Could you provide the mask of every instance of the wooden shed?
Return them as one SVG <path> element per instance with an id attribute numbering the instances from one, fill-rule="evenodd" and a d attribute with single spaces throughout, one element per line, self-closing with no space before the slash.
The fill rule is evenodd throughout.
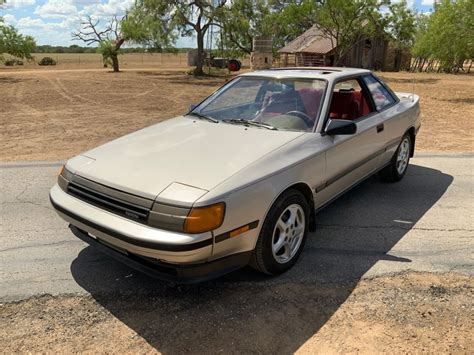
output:
<path id="1" fill-rule="evenodd" d="M 336 66 L 334 53 L 337 46 L 337 42 L 335 38 L 327 36 L 315 25 L 294 40 L 278 51 L 281 57 L 281 62 L 283 66 Z M 340 65 L 345 66 L 371 69 L 378 70 L 383 70 L 385 66 L 386 53 L 388 46 L 388 42 L 383 35 L 370 38 L 360 38 L 358 41 L 341 60 Z"/>

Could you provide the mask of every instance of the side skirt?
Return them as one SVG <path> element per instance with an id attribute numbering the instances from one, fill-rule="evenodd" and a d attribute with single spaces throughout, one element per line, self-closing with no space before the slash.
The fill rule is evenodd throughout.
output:
<path id="1" fill-rule="evenodd" d="M 377 173 L 384 168 L 390 164 L 390 161 L 376 169 L 360 179 L 348 187 L 337 194 L 328 201 L 321 206 L 315 209 L 315 214 L 316 214 L 331 204 L 341 196 L 361 183 Z"/>

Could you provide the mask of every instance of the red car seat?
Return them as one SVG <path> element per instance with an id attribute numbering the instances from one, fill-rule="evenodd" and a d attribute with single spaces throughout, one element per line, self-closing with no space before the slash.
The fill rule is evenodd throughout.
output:
<path id="1" fill-rule="evenodd" d="M 341 119 L 352 120 L 357 119 L 360 115 L 360 107 L 359 103 L 355 98 L 352 91 L 350 92 L 334 92 L 333 95 L 330 108 L 330 118 L 335 119 Z"/>
<path id="2" fill-rule="evenodd" d="M 354 98 L 359 104 L 360 111 L 359 116 L 361 117 L 371 112 L 367 101 L 365 97 L 362 93 L 361 91 L 355 91 L 351 94 L 353 94 Z"/>

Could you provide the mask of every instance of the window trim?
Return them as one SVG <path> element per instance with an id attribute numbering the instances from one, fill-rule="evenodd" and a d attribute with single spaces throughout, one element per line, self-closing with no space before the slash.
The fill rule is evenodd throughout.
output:
<path id="1" fill-rule="evenodd" d="M 335 87 L 340 82 L 352 80 L 356 80 L 361 88 L 362 95 L 366 94 L 366 100 L 367 100 L 372 111 L 371 112 L 352 121 L 356 123 L 374 116 L 380 112 L 376 110 L 376 107 L 371 94 L 362 77 L 370 74 L 357 74 L 350 76 L 344 77 L 333 81 L 331 88 L 329 92 L 329 98 L 328 103 L 324 117 L 325 117 L 320 132 L 321 135 L 326 135 L 326 129 L 329 119 L 330 109 Z M 367 99 L 367 93 L 369 97 Z"/>

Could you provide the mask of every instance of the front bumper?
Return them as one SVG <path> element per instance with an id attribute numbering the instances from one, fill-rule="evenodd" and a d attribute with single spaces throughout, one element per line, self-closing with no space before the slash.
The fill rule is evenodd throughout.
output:
<path id="1" fill-rule="evenodd" d="M 248 264 L 251 256 L 251 252 L 247 252 L 235 254 L 219 259 L 204 263 L 196 264 L 185 264 L 179 265 L 160 262 L 153 259 L 141 257 L 132 253 L 124 252 L 120 252 L 106 245 L 98 239 L 91 238 L 88 233 L 70 224 L 71 231 L 80 239 L 89 244 L 98 250 L 131 267 L 149 276 L 160 279 L 185 284 L 189 284 L 201 282 L 219 277 L 223 275 L 236 270 Z"/>
<path id="2" fill-rule="evenodd" d="M 176 232 L 157 229 L 119 216 L 84 202 L 64 192 L 59 186 L 55 185 L 50 192 L 50 199 L 52 204 L 59 216 L 72 225 L 103 242 L 119 250 L 123 250 L 132 254 L 150 258 L 167 263 L 185 264 L 202 263 L 208 261 L 212 257 L 213 239 L 211 232 L 190 235 Z"/>

